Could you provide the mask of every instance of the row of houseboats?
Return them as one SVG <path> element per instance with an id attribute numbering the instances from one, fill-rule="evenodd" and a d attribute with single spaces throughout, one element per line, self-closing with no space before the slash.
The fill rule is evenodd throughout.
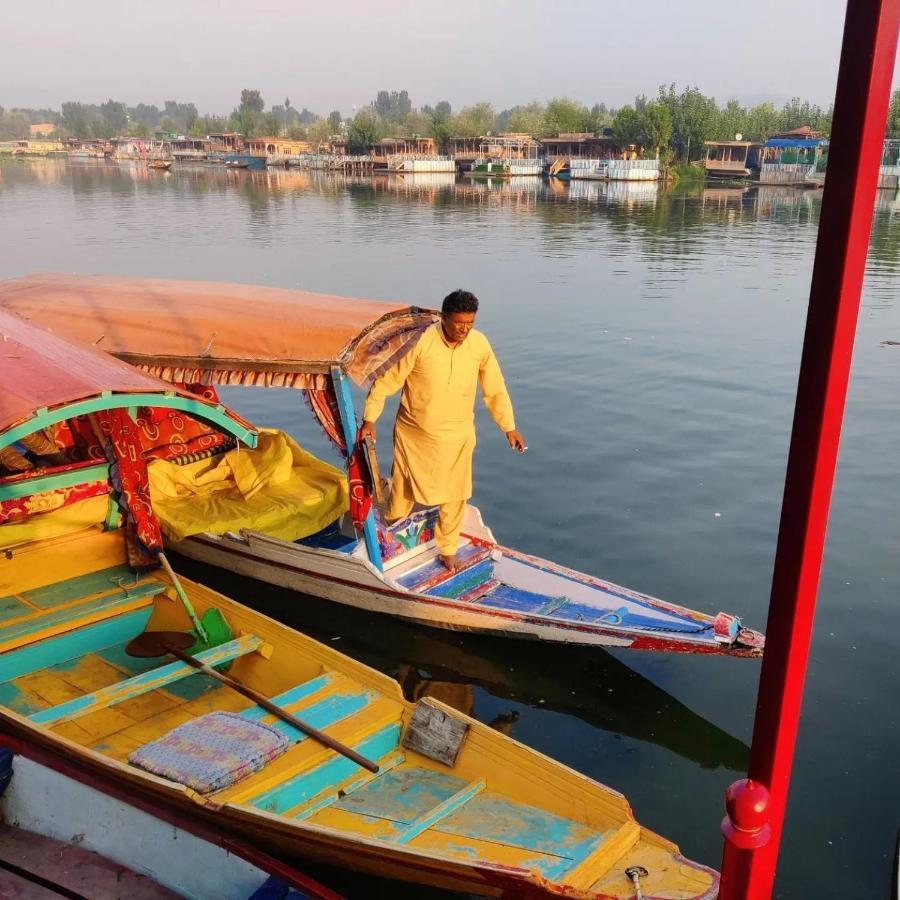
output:
<path id="1" fill-rule="evenodd" d="M 450 572 L 440 562 L 434 540 L 435 509 L 424 509 L 389 527 L 372 504 L 373 474 L 355 441 L 357 422 L 351 385 L 365 386 L 438 322 L 434 311 L 402 303 L 358 300 L 253 286 L 43 274 L 0 283 L 0 699 L 0 742 L 24 757 L 159 815 L 267 853 L 489 896 L 713 900 L 719 883 L 715 871 L 681 856 L 676 845 L 636 823 L 626 798 L 432 698 L 406 699 L 397 681 L 258 612 L 253 589 L 233 600 L 174 572 L 166 550 L 283 588 L 301 604 L 305 595 L 434 627 L 546 642 L 752 658 L 763 653 L 764 637 L 732 614 L 695 611 L 499 544 L 474 505 L 466 512 L 460 570 Z M 298 391 L 344 462 L 339 468 L 317 458 L 284 432 L 257 427 L 218 400 L 220 384 Z"/>
<path id="2" fill-rule="evenodd" d="M 801 186 L 819 188 L 824 186 L 828 156 L 829 140 L 806 126 L 776 135 L 763 142 L 745 141 L 738 134 L 733 141 L 707 141 L 704 165 L 707 177 L 714 179 L 737 180 L 756 180 L 763 185 Z M 896 190 L 900 187 L 900 140 L 885 139 L 877 187 Z"/>

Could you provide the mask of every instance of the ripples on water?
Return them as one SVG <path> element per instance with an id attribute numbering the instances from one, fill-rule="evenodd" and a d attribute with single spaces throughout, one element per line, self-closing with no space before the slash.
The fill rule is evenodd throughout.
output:
<path id="1" fill-rule="evenodd" d="M 499 352 L 530 453 L 512 456 L 486 415 L 480 414 L 475 499 L 501 541 L 706 612 L 728 609 L 763 627 L 820 201 L 818 192 L 743 187 L 660 193 L 654 185 L 548 184 L 527 178 L 496 184 L 449 178 L 338 179 L 291 171 L 251 173 L 178 165 L 169 175 L 123 165 L 40 161 L 0 165 L 0 278 L 38 271 L 98 272 L 258 283 L 435 305 L 450 289 L 465 285 L 484 301 L 479 321 Z M 896 197 L 879 192 L 779 882 L 779 897 L 881 896 L 886 889 L 900 783 L 896 759 L 898 477 L 900 353 L 897 302 L 900 229 Z M 533 746 L 626 793 L 642 823 L 673 838 L 689 856 L 718 866 L 723 790 L 745 767 L 759 670 L 756 662 L 558 649 L 423 630 L 254 586 L 262 607 L 400 678 L 410 696 L 432 691 Z M 261 423 L 288 427 L 325 455 L 328 451 L 293 392 L 225 391 L 226 400 Z M 240 597 L 235 580 L 206 575 Z"/>

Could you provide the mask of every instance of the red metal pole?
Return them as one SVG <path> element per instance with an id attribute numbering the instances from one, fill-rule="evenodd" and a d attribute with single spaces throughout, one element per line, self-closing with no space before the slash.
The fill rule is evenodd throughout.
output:
<path id="1" fill-rule="evenodd" d="M 763 900 L 771 895 L 788 792 L 842 421 L 900 24 L 900 0 L 848 0 L 827 169 L 777 546 L 748 777 L 726 791 L 727 815 L 721 826 L 725 835 L 720 900 Z"/>

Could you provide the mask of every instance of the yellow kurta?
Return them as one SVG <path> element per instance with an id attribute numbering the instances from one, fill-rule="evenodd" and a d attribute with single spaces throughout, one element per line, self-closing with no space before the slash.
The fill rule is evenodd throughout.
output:
<path id="1" fill-rule="evenodd" d="M 415 346 L 373 384 L 365 404 L 364 419 L 374 423 L 382 412 L 386 398 L 403 389 L 394 435 L 393 490 L 421 504 L 431 506 L 470 499 L 472 492 L 472 456 L 476 442 L 474 416 L 475 389 L 480 383 L 485 404 L 498 427 L 505 433 L 515 429 L 512 406 L 499 365 L 488 340 L 482 333 L 473 329 L 462 343 L 451 345 L 444 339 L 442 327 L 438 324 L 426 330 Z"/>

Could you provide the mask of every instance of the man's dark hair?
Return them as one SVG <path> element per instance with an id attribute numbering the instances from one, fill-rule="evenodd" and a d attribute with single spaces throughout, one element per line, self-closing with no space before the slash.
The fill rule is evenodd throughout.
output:
<path id="1" fill-rule="evenodd" d="M 460 312 L 467 313 L 476 313 L 478 310 L 479 302 L 475 295 L 465 290 L 457 289 L 445 297 L 442 304 L 442 313 L 447 314 Z"/>

